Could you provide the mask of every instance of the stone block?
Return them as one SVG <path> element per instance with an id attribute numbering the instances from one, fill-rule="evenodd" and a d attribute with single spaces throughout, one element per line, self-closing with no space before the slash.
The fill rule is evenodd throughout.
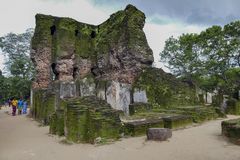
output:
<path id="1" fill-rule="evenodd" d="M 92 96 L 96 95 L 96 85 L 94 81 L 94 78 L 90 76 L 86 77 L 80 80 L 80 96 L 83 97 L 88 96 Z"/>
<path id="2" fill-rule="evenodd" d="M 147 103 L 148 102 L 147 95 L 145 90 L 134 89 L 133 98 L 134 103 L 138 102 Z"/>
<path id="3" fill-rule="evenodd" d="M 115 109 L 124 111 L 125 114 L 129 114 L 129 107 L 128 109 L 130 102 L 130 92 L 131 86 L 130 84 L 115 82 L 117 81 L 112 81 L 108 87 L 106 93 L 107 102 L 111 105 L 111 107 Z"/>
<path id="4" fill-rule="evenodd" d="M 230 140 L 231 141 L 236 144 L 240 145 L 240 119 L 234 119 L 232 120 L 224 121 L 221 123 L 222 129 L 222 135 L 228 137 Z"/>
<path id="5" fill-rule="evenodd" d="M 148 103 L 132 103 L 134 104 L 130 104 L 129 107 L 129 114 L 132 115 L 136 113 L 147 112 L 151 110 L 152 109 L 152 105 L 151 105 Z"/>
<path id="6" fill-rule="evenodd" d="M 187 126 L 192 124 L 192 120 L 191 116 L 183 115 L 175 115 L 173 116 L 163 117 L 164 123 L 164 128 L 168 128 L 172 129 L 183 128 Z"/>
<path id="7" fill-rule="evenodd" d="M 101 100 L 96 97 L 92 96 L 93 97 L 84 97 L 70 101 L 67 104 L 65 111 L 65 134 L 67 139 L 74 142 L 93 143 L 98 136 L 105 139 L 118 139 L 120 134 L 121 126 L 121 122 L 119 116 L 119 112 L 111 108 L 105 101 Z"/>
<path id="8" fill-rule="evenodd" d="M 125 122 L 124 125 L 124 133 L 125 135 L 136 136 L 140 136 L 146 134 L 147 129 L 150 128 L 164 127 L 163 121 L 160 117 L 159 119 L 155 119 L 147 120 L 146 119 L 142 120 L 136 120 L 128 122 Z"/>
<path id="9" fill-rule="evenodd" d="M 73 82 L 63 82 L 61 83 L 60 84 L 60 98 L 71 98 L 76 97 L 76 84 Z"/>
<path id="10" fill-rule="evenodd" d="M 239 115 L 240 115 L 240 102 L 235 99 L 230 99 L 226 102 L 227 106 L 225 110 L 226 114 Z"/>
<path id="11" fill-rule="evenodd" d="M 172 131 L 170 129 L 166 128 L 149 128 L 147 131 L 147 139 L 150 140 L 163 141 L 167 140 L 167 139 L 172 137 Z"/>

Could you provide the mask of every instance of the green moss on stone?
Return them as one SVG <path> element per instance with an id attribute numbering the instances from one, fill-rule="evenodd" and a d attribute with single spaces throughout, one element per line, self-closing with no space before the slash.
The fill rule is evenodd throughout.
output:
<path id="1" fill-rule="evenodd" d="M 148 128 L 163 128 L 164 126 L 163 120 L 160 118 L 156 119 L 146 119 L 138 120 L 127 122 L 124 123 L 124 134 L 127 135 L 134 136 L 138 136 L 145 135 Z"/>
<path id="2" fill-rule="evenodd" d="M 52 42 L 52 38 L 50 30 L 50 27 L 54 25 L 54 17 L 46 15 L 38 14 L 36 16 L 36 26 L 33 38 L 32 39 L 32 47 L 33 49 L 37 49 L 39 46 L 40 45 L 44 45 L 46 47 L 51 47 Z"/>
<path id="3" fill-rule="evenodd" d="M 132 103 L 134 104 L 130 104 L 129 107 L 129 114 L 131 115 L 142 112 L 147 112 L 151 111 L 152 107 L 153 106 L 147 103 Z"/>
<path id="4" fill-rule="evenodd" d="M 222 134 L 227 137 L 233 142 L 240 145 L 240 119 L 235 119 L 233 120 L 223 121 L 221 125 L 222 127 Z"/>
<path id="5" fill-rule="evenodd" d="M 96 138 L 99 137 L 107 139 L 115 139 L 119 138 L 121 127 L 121 122 L 119 118 L 119 112 L 113 109 L 111 109 L 110 105 L 103 101 L 95 97 L 84 97 L 79 99 L 73 100 L 68 102 L 66 110 L 65 122 L 66 122 L 67 139 L 76 142 L 90 143 L 94 143 Z"/>
<path id="6" fill-rule="evenodd" d="M 192 88 L 186 84 L 181 82 L 172 75 L 164 72 L 163 70 L 155 68 L 149 68 L 145 70 L 144 70 L 137 79 L 133 86 L 133 87 L 139 89 L 144 90 L 146 91 L 149 103 L 153 104 L 157 104 L 159 106 L 163 108 L 166 107 L 171 107 L 189 105 L 193 105 L 197 103 L 197 100 L 194 87 Z"/>
<path id="7" fill-rule="evenodd" d="M 226 111 L 225 109 L 226 114 L 239 115 L 240 115 L 240 101 L 238 101 L 235 99 L 231 99 L 227 101 L 227 106 Z"/>
<path id="8" fill-rule="evenodd" d="M 192 124 L 193 123 L 192 118 L 191 116 L 179 115 L 175 116 L 173 116 L 165 117 L 163 118 L 164 122 L 164 128 L 176 129 L 183 128 Z"/>
<path id="9" fill-rule="evenodd" d="M 216 111 L 214 107 L 210 106 L 184 106 L 180 107 L 174 107 L 162 109 L 158 107 L 152 110 L 155 112 L 158 112 L 170 114 L 188 115 L 192 117 L 192 121 L 195 123 L 202 123 L 202 122 L 210 120 L 215 119 L 219 116 Z"/>
<path id="10" fill-rule="evenodd" d="M 63 136 L 64 134 L 64 111 L 62 110 L 56 110 L 56 112 L 54 112 L 54 113 L 50 115 L 50 121 L 49 125 L 50 125 L 49 131 L 51 134 L 55 134 L 59 136 Z"/>
<path id="11" fill-rule="evenodd" d="M 47 125 L 49 122 L 49 118 L 51 114 L 55 111 L 55 94 L 47 90 L 43 90 L 45 89 L 41 90 L 34 90 L 33 93 L 33 104 L 32 109 L 33 117 L 40 121 L 44 124 Z"/>

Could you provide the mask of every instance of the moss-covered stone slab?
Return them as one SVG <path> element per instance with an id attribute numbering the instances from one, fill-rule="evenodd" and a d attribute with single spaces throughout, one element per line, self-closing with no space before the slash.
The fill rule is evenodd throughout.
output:
<path id="1" fill-rule="evenodd" d="M 142 119 L 128 122 L 124 122 L 124 134 L 127 135 L 134 136 L 138 136 L 145 135 L 147 131 L 148 128 L 163 128 L 164 126 L 164 124 L 162 118 L 157 118 L 159 119 Z"/>
<path id="2" fill-rule="evenodd" d="M 129 107 L 129 115 L 131 115 L 143 112 L 147 112 L 151 111 L 152 107 L 152 105 L 148 103 L 132 103 L 134 104 L 130 104 Z"/>
<path id="3" fill-rule="evenodd" d="M 215 119 L 220 116 L 217 113 L 215 108 L 211 106 L 183 106 L 181 107 L 163 108 L 164 109 L 158 108 L 156 108 L 152 111 L 157 112 L 169 114 L 187 115 L 190 115 L 192 117 L 192 121 L 195 123 L 201 123 L 210 120 Z"/>
<path id="4" fill-rule="evenodd" d="M 142 90 L 146 91 L 148 102 L 152 104 L 156 104 L 162 107 L 167 107 L 172 108 L 180 105 L 182 106 L 191 105 L 195 105 L 198 103 L 197 98 L 195 92 L 195 88 L 190 86 L 186 83 L 182 82 L 173 75 L 168 73 L 165 73 L 162 69 L 156 68 L 148 68 L 144 70 L 143 70 L 136 80 L 133 85 L 134 90 Z"/>
<path id="5" fill-rule="evenodd" d="M 240 101 L 238 101 L 235 99 L 231 99 L 227 101 L 227 106 L 226 111 L 225 109 L 226 114 L 239 115 L 240 115 Z"/>
<path id="6" fill-rule="evenodd" d="M 222 129 L 222 135 L 223 135 L 229 138 L 230 140 L 231 141 L 239 145 L 240 145 L 240 119 L 234 119 L 232 120 L 224 121 L 221 123 Z"/>
<path id="7" fill-rule="evenodd" d="M 65 128 L 64 133 L 67 139 L 71 141 L 79 143 L 79 142 L 84 143 L 94 143 L 96 138 L 100 137 L 106 139 L 118 139 L 120 136 L 122 128 L 122 125 L 119 117 L 120 111 L 115 110 L 111 108 L 109 104 L 104 101 L 99 99 L 93 96 L 91 97 L 85 97 L 76 99 L 72 99 L 65 102 L 67 104 L 64 113 L 64 125 L 60 128 Z M 62 116 L 58 116 L 57 114 L 53 116 L 53 125 L 50 125 L 50 131 L 53 130 L 52 134 L 53 133 L 57 133 L 58 130 L 56 126 L 62 122 Z"/>
<path id="8" fill-rule="evenodd" d="M 192 118 L 191 116 L 183 115 L 173 115 L 175 116 L 171 116 L 163 117 L 164 123 L 164 128 L 174 129 L 185 128 L 187 126 L 192 125 L 193 121 L 192 122 Z"/>

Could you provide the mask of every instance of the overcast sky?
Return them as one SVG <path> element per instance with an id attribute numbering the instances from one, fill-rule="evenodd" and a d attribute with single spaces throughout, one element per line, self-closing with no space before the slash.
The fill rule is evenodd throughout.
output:
<path id="1" fill-rule="evenodd" d="M 148 42 L 154 53 L 155 62 L 158 67 L 163 67 L 159 62 L 159 54 L 163 49 L 165 40 L 172 35 L 176 37 L 184 33 L 198 33 L 212 25 L 223 25 L 232 21 L 240 19 L 240 0 L 0 0 L 0 18 L 1 22 L 0 31 L 0 37 L 10 32 L 18 33 L 22 33 L 29 27 L 35 28 L 35 14 L 38 13 L 48 14 L 58 16 L 70 17 L 82 22 L 93 24 L 99 24 L 106 20 L 112 13 L 125 8 L 127 4 L 132 4 L 134 5 L 145 13 L 147 18 L 144 30 L 147 36 Z M 0 69 L 2 69 L 4 60 L 3 56 L 0 55 Z"/>

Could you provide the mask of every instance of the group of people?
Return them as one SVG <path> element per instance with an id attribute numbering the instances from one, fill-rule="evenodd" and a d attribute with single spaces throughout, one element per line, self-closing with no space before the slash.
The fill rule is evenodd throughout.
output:
<path id="1" fill-rule="evenodd" d="M 18 113 L 19 115 L 23 114 L 27 114 L 27 105 L 28 107 L 27 101 L 26 101 L 22 99 L 16 100 L 18 99 L 15 98 L 11 99 L 8 101 L 9 105 L 9 107 L 12 107 L 12 115 L 15 116 L 18 109 Z"/>

